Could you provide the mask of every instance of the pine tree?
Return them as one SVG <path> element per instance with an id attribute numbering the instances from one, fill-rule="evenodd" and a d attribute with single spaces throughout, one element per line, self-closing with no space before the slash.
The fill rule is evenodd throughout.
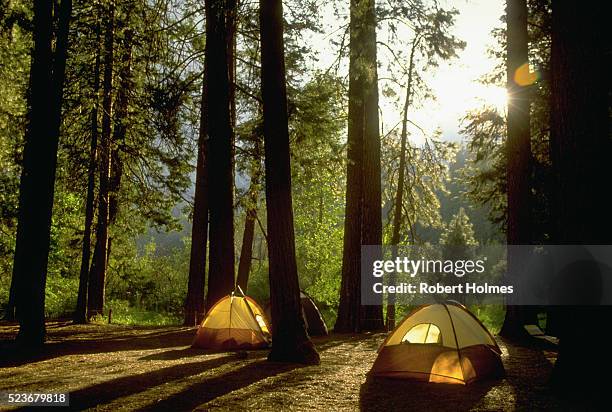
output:
<path id="1" fill-rule="evenodd" d="M 233 290 L 235 281 L 234 264 L 233 179 L 233 161 L 232 122 L 230 102 L 230 84 L 229 80 L 227 16 L 236 12 L 230 9 L 230 2 L 222 1 L 206 1 L 206 51 L 205 62 L 207 79 L 205 79 L 207 117 L 208 121 L 209 149 L 208 165 L 209 171 L 209 192 L 213 195 L 208 198 L 210 218 L 209 229 L 210 241 L 207 304 L 208 308 Z"/>
<path id="2" fill-rule="evenodd" d="M 20 325 L 17 341 L 23 348 L 35 349 L 43 343 L 45 336 L 45 292 L 57 158 L 61 121 L 61 112 L 68 45 L 68 36 L 73 3 L 69 0 L 62 0 L 55 10 L 51 1 L 39 1 L 34 3 L 33 44 L 28 101 L 29 108 L 20 189 L 18 226 L 13 269 L 13 281 L 15 285 L 15 306 Z M 55 33 L 52 25 L 55 16 L 57 24 Z M 55 36 L 55 50 L 51 45 Z"/>
<path id="3" fill-rule="evenodd" d="M 376 53 L 376 17 L 374 0 L 361 1 L 351 0 L 350 12 L 349 108 L 347 154 L 347 187 L 342 275 L 339 307 L 335 330 L 341 332 L 378 329 L 383 328 L 382 305 L 361 306 L 361 245 L 381 245 L 382 238 L 381 184 L 380 145 L 378 107 L 378 87 Z"/>
<path id="4" fill-rule="evenodd" d="M 112 159 L 112 118 L 113 96 L 114 41 L 115 33 L 115 4 L 108 4 L 104 16 L 104 38 L 103 61 L 104 66 L 102 86 L 102 118 L 98 162 L 99 179 L 98 208 L 96 231 L 96 242 L 89 277 L 87 305 L 88 318 L 98 315 L 102 315 L 104 311 L 105 285 L 108 262 L 110 202 Z"/>
<path id="5" fill-rule="evenodd" d="M 265 159 L 265 171 L 269 264 L 270 298 L 272 310 L 273 337 L 274 345 L 268 359 L 272 361 L 295 362 L 310 364 L 319 364 L 319 356 L 306 331 L 302 313 L 296 260 L 292 203 L 286 80 L 284 53 L 282 0 L 260 0 L 261 66 Z"/>
<path id="6" fill-rule="evenodd" d="M 529 78 L 527 17 L 528 13 L 526 0 L 507 0 L 507 85 L 509 98 L 507 124 L 506 156 L 507 162 L 506 171 L 507 193 L 507 227 L 506 232 L 508 245 L 527 245 L 531 243 L 531 160 Z M 500 335 L 511 338 L 526 338 L 527 334 L 524 328 L 524 314 L 520 307 L 513 305 L 511 301 L 506 305 L 506 314 Z M 523 265 L 526 259 L 521 249 L 509 247 L 507 257 L 507 267 L 509 278 L 518 279 L 524 270 Z"/>

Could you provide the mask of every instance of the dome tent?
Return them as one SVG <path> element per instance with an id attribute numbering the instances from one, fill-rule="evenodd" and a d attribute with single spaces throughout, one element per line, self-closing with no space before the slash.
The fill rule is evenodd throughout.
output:
<path id="1" fill-rule="evenodd" d="M 305 323 L 306 329 L 310 337 L 311 336 L 324 336 L 328 335 L 328 329 L 324 320 L 318 308 L 310 296 L 300 290 L 300 298 L 302 309 L 302 313 Z M 265 307 L 265 313 L 268 319 L 271 321 L 271 305 L 268 303 Z"/>
<path id="2" fill-rule="evenodd" d="M 324 320 L 318 308 L 311 297 L 303 291 L 300 291 L 300 295 L 304 318 L 306 322 L 307 329 L 309 336 L 324 336 L 328 335 L 328 329 Z"/>
<path id="3" fill-rule="evenodd" d="M 501 351 L 493 337 L 479 320 L 462 305 L 455 301 L 421 306 L 412 311 L 387 337 L 379 349 L 378 356 L 370 372 L 371 376 L 377 376 L 418 380 L 428 382 L 466 384 L 485 378 L 503 376 L 504 370 L 501 360 Z"/>
<path id="4" fill-rule="evenodd" d="M 262 309 L 253 299 L 244 295 L 238 288 L 238 294 L 233 292 L 219 300 L 207 313 L 197 331 L 192 347 L 197 348 L 230 350 L 235 349 L 256 349 L 269 347 L 271 340 L 270 331 Z"/>

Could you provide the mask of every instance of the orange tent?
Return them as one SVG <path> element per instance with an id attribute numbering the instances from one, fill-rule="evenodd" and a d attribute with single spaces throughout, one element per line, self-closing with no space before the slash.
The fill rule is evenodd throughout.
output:
<path id="1" fill-rule="evenodd" d="M 483 378 L 504 376 L 504 369 L 501 360 L 501 351 L 493 337 L 477 318 L 463 306 L 454 302 L 421 306 L 412 311 L 388 336 L 380 347 L 378 356 L 370 372 L 371 375 L 376 376 L 411 379 L 429 382 L 467 384 Z"/>
<path id="2" fill-rule="evenodd" d="M 239 296 L 233 293 L 219 300 L 207 313 L 197 331 L 192 347 L 197 348 L 233 350 L 234 349 L 255 349 L 269 347 L 271 340 L 271 335 L 263 312 L 259 305 L 250 297 L 243 295 Z"/>

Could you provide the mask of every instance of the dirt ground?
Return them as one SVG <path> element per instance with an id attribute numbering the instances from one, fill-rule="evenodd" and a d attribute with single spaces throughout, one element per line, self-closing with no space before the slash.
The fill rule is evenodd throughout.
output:
<path id="1" fill-rule="evenodd" d="M 337 335 L 314 339 L 321 356 L 321 365 L 308 367 L 266 362 L 267 350 L 236 353 L 212 353 L 189 348 L 195 328 L 165 327 L 136 327 L 105 325 L 71 325 L 67 323 L 51 323 L 48 327 L 48 342 L 43 353 L 34 360 L 6 361 L 6 353 L 0 353 L 0 392 L 70 392 L 70 410 L 95 410 L 106 411 L 129 410 L 164 411 L 194 410 L 266 410 L 325 411 L 348 410 L 381 411 L 404 410 L 478 410 L 558 410 L 564 408 L 549 391 L 546 384 L 556 356 L 555 351 L 514 346 L 498 338 L 507 375 L 504 379 L 476 383 L 467 386 L 418 383 L 398 380 L 368 379 L 366 375 L 375 359 L 377 349 L 383 338 L 383 334 Z M 0 324 L 0 341 L 12 338 L 17 331 L 14 325 Z"/>

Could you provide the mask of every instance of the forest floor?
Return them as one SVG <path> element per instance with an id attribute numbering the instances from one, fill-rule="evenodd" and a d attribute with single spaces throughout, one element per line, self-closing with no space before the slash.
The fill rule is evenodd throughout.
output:
<path id="1" fill-rule="evenodd" d="M 70 392 L 70 409 L 77 410 L 89 409 L 105 411 L 126 410 L 269 410 L 324 411 L 347 410 L 381 411 L 404 410 L 558 410 L 564 408 L 549 391 L 547 382 L 556 357 L 556 351 L 515 346 L 498 338 L 507 375 L 504 379 L 475 383 L 467 386 L 419 383 L 397 380 L 369 379 L 366 375 L 375 359 L 377 348 L 384 338 L 384 334 L 332 335 L 314 340 L 321 355 L 321 366 L 303 366 L 266 362 L 267 351 L 254 351 L 238 353 L 212 353 L 189 348 L 195 328 L 165 327 L 143 327 L 104 325 L 71 325 L 67 323 L 56 322 L 48 324 L 48 341 L 43 352 L 35 360 L 6 360 L 7 353 L 0 353 L 0 392 Z M 15 336 L 17 326 L 0 323 L 0 343 Z"/>

